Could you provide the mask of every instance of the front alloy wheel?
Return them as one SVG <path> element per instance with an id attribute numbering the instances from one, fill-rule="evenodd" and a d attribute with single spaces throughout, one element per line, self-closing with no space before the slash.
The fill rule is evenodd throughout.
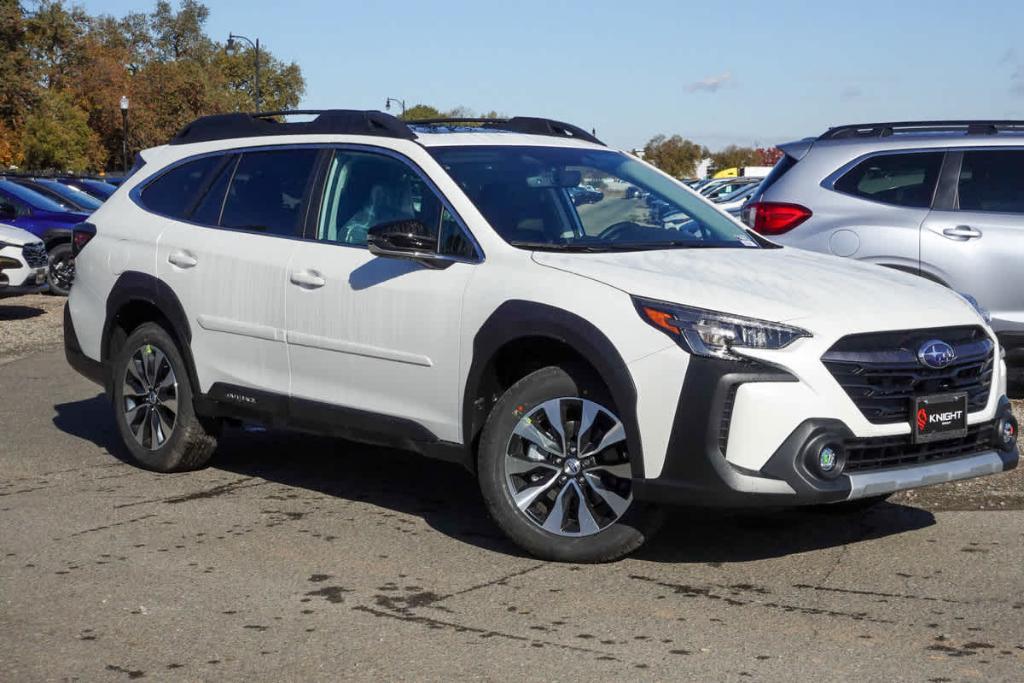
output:
<path id="1" fill-rule="evenodd" d="M 178 406 L 178 383 L 173 369 L 165 353 L 152 344 L 147 343 L 136 350 L 126 365 L 123 378 L 122 399 L 123 416 L 129 430 L 139 445 L 148 450 L 155 451 L 162 447 L 172 435 L 177 420 Z"/>
<path id="2" fill-rule="evenodd" d="M 490 515 L 509 538 L 537 558 L 569 562 L 607 562 L 632 552 L 655 533 L 663 517 L 660 510 L 633 497 L 634 455 L 629 448 L 629 429 L 607 387 L 589 368 L 573 365 L 545 367 L 531 372 L 507 388 L 491 408 L 477 444 L 477 476 Z"/>
<path id="3" fill-rule="evenodd" d="M 546 401 L 524 413 L 517 423 L 507 445 L 504 464 L 506 483 L 517 508 L 534 524 L 553 534 L 573 537 L 593 535 L 613 524 L 623 516 L 632 502 L 631 470 L 623 425 L 611 410 L 591 400 L 574 397 L 563 397 Z"/>

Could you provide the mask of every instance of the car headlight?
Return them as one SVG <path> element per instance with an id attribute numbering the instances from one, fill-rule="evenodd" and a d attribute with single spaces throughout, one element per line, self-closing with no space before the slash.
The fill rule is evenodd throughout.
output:
<path id="1" fill-rule="evenodd" d="M 731 352 L 733 348 L 767 349 L 783 349 L 798 338 L 812 336 L 807 330 L 777 323 L 641 298 L 633 297 L 634 304 L 643 319 L 656 328 L 673 338 L 689 353 L 710 357 L 738 360 L 743 358 Z"/>
<path id="2" fill-rule="evenodd" d="M 985 322 L 986 324 L 990 324 L 992 320 L 991 313 L 978 302 L 972 295 L 961 292 L 957 293 L 975 309 Z"/>

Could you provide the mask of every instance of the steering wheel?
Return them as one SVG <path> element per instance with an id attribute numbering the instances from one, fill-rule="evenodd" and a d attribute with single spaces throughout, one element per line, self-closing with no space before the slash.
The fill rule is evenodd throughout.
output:
<path id="1" fill-rule="evenodd" d="M 609 226 L 603 230 L 598 234 L 597 238 L 603 240 L 613 240 L 621 236 L 622 234 L 639 227 L 637 224 L 631 221 L 620 221 Z"/>

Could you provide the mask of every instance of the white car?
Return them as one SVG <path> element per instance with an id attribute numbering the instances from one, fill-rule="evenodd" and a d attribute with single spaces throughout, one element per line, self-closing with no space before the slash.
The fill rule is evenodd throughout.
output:
<path id="1" fill-rule="evenodd" d="M 16 296 L 44 291 L 47 285 L 47 254 L 44 243 L 31 233 L 17 227 L 0 224 L 0 298 Z"/>
<path id="2" fill-rule="evenodd" d="M 76 369 L 106 387 L 124 444 L 140 465 L 163 472 L 204 467 L 225 419 L 254 421 L 405 448 L 462 464 L 475 474 L 492 517 L 510 538 L 538 558 L 582 562 L 614 559 L 638 547 L 658 526 L 660 504 L 761 505 L 865 504 L 907 488 L 1001 472 L 1017 465 L 1016 425 L 1005 395 L 1005 367 L 983 312 L 952 291 L 908 275 L 776 245 L 748 230 L 669 176 L 567 124 L 536 118 L 407 124 L 380 112 L 332 111 L 298 124 L 234 113 L 198 119 L 167 145 L 143 152 L 144 165 L 74 235 L 78 264 L 65 318 L 66 356 Z M 668 226 L 624 192 L 608 190 L 599 202 L 576 207 L 569 192 L 585 181 L 607 187 L 634 186 L 691 219 Z"/>

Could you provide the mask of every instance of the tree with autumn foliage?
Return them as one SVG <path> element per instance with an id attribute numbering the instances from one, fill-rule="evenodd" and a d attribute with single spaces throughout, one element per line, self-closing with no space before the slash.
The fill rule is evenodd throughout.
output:
<path id="1" fill-rule="evenodd" d="M 123 135 L 119 98 L 126 95 L 130 99 L 128 148 L 132 151 L 165 143 L 184 125 L 199 116 L 221 112 L 254 110 L 254 53 L 250 50 L 230 50 L 204 33 L 209 9 L 197 0 L 181 0 L 177 7 L 160 0 L 149 13 L 134 11 L 120 18 L 108 15 L 92 16 L 62 0 L 38 0 L 29 12 L 16 0 L 0 0 L 0 147 L 0 164 L 39 169 L 90 171 L 120 167 Z M 261 106 L 269 110 L 296 108 L 306 85 L 297 63 L 283 63 L 260 45 Z"/>

